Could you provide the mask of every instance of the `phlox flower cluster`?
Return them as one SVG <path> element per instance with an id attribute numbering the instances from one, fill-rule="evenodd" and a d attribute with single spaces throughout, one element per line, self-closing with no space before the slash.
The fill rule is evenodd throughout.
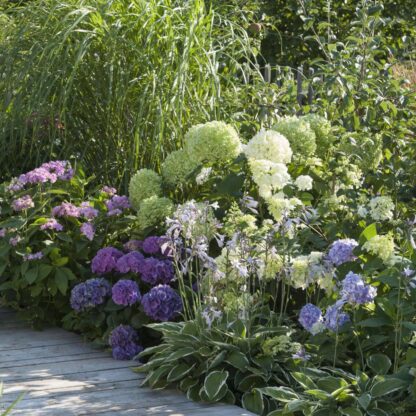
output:
<path id="1" fill-rule="evenodd" d="M 68 161 L 52 161 L 44 164 L 39 167 L 19 176 L 18 180 L 15 184 L 23 185 L 43 183 L 49 182 L 54 183 L 58 180 L 69 180 L 74 176 L 74 171 Z"/>
<path id="2" fill-rule="evenodd" d="M 40 226 L 40 229 L 43 230 L 48 230 L 62 231 L 64 227 L 54 218 L 49 218 L 45 223 Z"/>
<path id="3" fill-rule="evenodd" d="M 82 218 L 83 217 L 88 220 L 91 220 L 97 217 L 99 212 L 98 211 L 98 210 L 92 207 L 89 202 L 82 202 L 80 207 L 79 210 L 79 214 Z"/>
<path id="4" fill-rule="evenodd" d="M 116 195 L 117 191 L 115 188 L 111 187 L 106 185 L 107 186 L 103 186 L 103 189 L 102 187 L 101 192 L 105 194 L 109 197 L 113 197 L 111 196 Z"/>
<path id="5" fill-rule="evenodd" d="M 97 306 L 104 303 L 106 297 L 108 297 L 111 293 L 111 285 L 106 279 L 102 278 L 94 278 L 78 284 L 72 289 L 71 294 L 70 303 L 72 308 L 77 311 L 81 311 L 89 308 Z"/>
<path id="6" fill-rule="evenodd" d="M 131 326 L 125 325 L 119 325 L 110 333 L 109 343 L 112 348 L 112 354 L 114 359 L 119 360 L 130 360 L 134 358 L 137 354 L 143 351 L 143 347 L 138 344 L 139 340 L 138 334 Z"/>
<path id="7" fill-rule="evenodd" d="M 80 209 L 73 204 L 68 202 L 64 202 L 59 205 L 54 207 L 52 210 L 52 216 L 55 217 L 71 217 L 78 218 L 80 215 Z"/>
<path id="8" fill-rule="evenodd" d="M 85 236 L 89 241 L 92 241 L 94 239 L 95 233 L 95 228 L 91 223 L 87 222 L 81 225 L 80 230 L 81 234 Z"/>

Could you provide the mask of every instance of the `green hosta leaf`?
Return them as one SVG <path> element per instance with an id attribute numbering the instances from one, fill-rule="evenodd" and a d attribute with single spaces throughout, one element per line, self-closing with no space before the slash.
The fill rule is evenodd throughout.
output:
<path id="1" fill-rule="evenodd" d="M 186 395 L 188 399 L 194 401 L 198 401 L 201 399 L 199 394 L 200 388 L 198 384 L 195 385 L 189 388 Z"/>
<path id="2" fill-rule="evenodd" d="M 259 415 L 263 413 L 264 409 L 264 403 L 262 395 L 260 391 L 256 389 L 251 392 L 248 392 L 243 395 L 242 400 L 242 404 L 245 409 Z"/>
<path id="3" fill-rule="evenodd" d="M 229 390 L 227 385 L 225 384 L 224 384 L 213 398 L 209 398 L 206 392 L 204 387 L 201 387 L 199 393 L 201 400 L 205 401 L 206 402 L 216 402 L 221 401 L 226 394 L 227 394 Z"/>
<path id="4" fill-rule="evenodd" d="M 211 361 L 209 365 L 209 369 L 213 369 L 214 368 L 223 362 L 227 354 L 227 351 L 223 350 L 225 351 L 222 351 Z"/>
<path id="5" fill-rule="evenodd" d="M 260 390 L 263 394 L 281 402 L 290 402 L 294 400 L 298 400 L 299 396 L 292 389 L 285 387 L 267 387 L 260 389 Z"/>
<path id="6" fill-rule="evenodd" d="M 181 391 L 185 392 L 190 388 L 198 384 L 198 379 L 194 379 L 190 377 L 187 377 L 181 381 L 179 387 Z"/>
<path id="7" fill-rule="evenodd" d="M 146 380 L 149 386 L 155 388 L 165 375 L 171 371 L 172 367 L 172 365 L 168 364 L 161 366 L 153 371 L 148 375 L 147 380 Z"/>
<path id="8" fill-rule="evenodd" d="M 242 372 L 245 372 L 247 368 L 249 365 L 249 361 L 246 356 L 242 353 L 238 351 L 234 351 L 230 353 L 226 357 L 225 361 L 227 362 Z"/>
<path id="9" fill-rule="evenodd" d="M 309 406 L 310 406 L 308 401 L 300 399 L 296 399 L 291 401 L 286 404 L 285 409 L 286 410 L 290 412 L 295 412 L 302 411 L 309 408 Z"/>
<path id="10" fill-rule="evenodd" d="M 406 382 L 402 380 L 393 378 L 389 378 L 378 382 L 374 384 L 370 392 L 373 398 L 381 397 L 392 393 L 398 390 L 400 390 L 407 386 Z"/>
<path id="11" fill-rule="evenodd" d="M 209 400 L 213 400 L 219 394 L 221 389 L 226 383 L 229 375 L 228 371 L 213 371 L 208 374 L 205 379 L 204 384 L 204 390 Z"/>
<path id="12" fill-rule="evenodd" d="M 295 373 L 292 373 L 293 378 L 303 387 L 306 389 L 314 389 L 317 387 L 316 385 L 310 377 L 303 373 L 297 372 L 293 372 Z"/>
<path id="13" fill-rule="evenodd" d="M 383 354 L 372 354 L 367 360 L 367 364 L 375 373 L 379 375 L 383 375 L 387 374 L 387 373 L 390 368 L 392 364 L 390 359 L 387 355 Z"/>
<path id="14" fill-rule="evenodd" d="M 35 266 L 27 271 L 24 276 L 25 280 L 30 284 L 32 284 L 37 280 L 38 276 L 39 269 L 38 266 Z"/>
<path id="15" fill-rule="evenodd" d="M 330 394 L 325 391 L 318 389 L 312 389 L 308 390 L 305 390 L 305 393 L 312 396 L 317 398 L 321 400 L 325 400 L 333 398 L 332 397 Z"/>
<path id="16" fill-rule="evenodd" d="M 372 399 L 370 395 L 371 394 L 365 393 L 361 395 L 361 396 L 357 398 L 357 401 L 364 410 L 366 410 L 370 404 Z"/>
<path id="17" fill-rule="evenodd" d="M 322 378 L 317 381 L 317 385 L 320 389 L 325 391 L 329 393 L 332 393 L 337 390 L 341 388 L 344 388 L 348 386 L 347 382 L 341 378 L 334 377 L 332 376 L 327 376 L 329 377 Z"/>
<path id="18" fill-rule="evenodd" d="M 167 377 L 167 382 L 172 382 L 177 381 L 183 379 L 185 375 L 186 375 L 194 368 L 195 364 L 191 365 L 191 366 L 187 364 L 183 363 L 181 363 L 172 368 Z"/>
<path id="19" fill-rule="evenodd" d="M 185 347 L 177 350 L 167 357 L 167 361 L 170 362 L 175 361 L 180 358 L 182 357 L 186 357 L 195 353 L 195 349 L 192 347 Z"/>
<path id="20" fill-rule="evenodd" d="M 370 409 L 372 410 L 368 410 L 367 413 L 368 416 L 391 416 L 390 414 L 385 411 L 381 409 Z"/>

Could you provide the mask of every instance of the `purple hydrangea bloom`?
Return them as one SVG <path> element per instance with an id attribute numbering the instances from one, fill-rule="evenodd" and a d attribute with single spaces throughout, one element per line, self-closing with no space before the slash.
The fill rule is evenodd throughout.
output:
<path id="1" fill-rule="evenodd" d="M 79 212 L 81 216 L 89 220 L 93 219 L 98 216 L 98 210 L 92 207 L 89 203 L 90 202 L 82 202 L 81 205 L 80 209 L 79 207 Z"/>
<path id="2" fill-rule="evenodd" d="M 141 264 L 139 270 L 141 275 L 141 279 L 145 282 L 151 285 L 155 285 L 159 283 L 166 284 L 170 282 L 174 277 L 174 268 L 172 262 L 169 260 L 161 260 L 151 257 L 144 259 Z"/>
<path id="3" fill-rule="evenodd" d="M 110 200 L 106 201 L 106 205 L 108 210 L 107 216 L 111 216 L 118 215 L 124 210 L 131 208 L 131 206 L 129 200 L 127 196 L 122 196 L 114 195 Z"/>
<path id="4" fill-rule="evenodd" d="M 144 260 L 144 256 L 140 253 L 136 251 L 131 252 L 124 255 L 118 259 L 116 267 L 118 272 L 123 274 L 131 272 L 134 273 L 139 273 L 142 264 Z"/>
<path id="5" fill-rule="evenodd" d="M 143 246 L 143 242 L 140 240 L 131 240 L 127 242 L 126 242 L 123 247 L 125 251 L 136 251 L 141 250 Z"/>
<path id="6" fill-rule="evenodd" d="M 39 252 L 24 255 L 23 260 L 26 261 L 38 260 L 42 259 L 44 255 L 43 254 L 40 250 Z"/>
<path id="7" fill-rule="evenodd" d="M 67 202 L 63 202 L 62 204 L 57 206 L 52 209 L 52 216 L 55 217 L 74 217 L 76 218 L 80 216 L 80 212 L 79 208 L 72 204 Z"/>
<path id="8" fill-rule="evenodd" d="M 29 195 L 26 195 L 22 197 L 14 200 L 11 205 L 13 209 L 17 212 L 25 210 L 34 207 L 34 203 L 32 199 Z"/>
<path id="9" fill-rule="evenodd" d="M 42 164 L 41 167 L 47 169 L 50 173 L 55 174 L 57 175 L 58 179 L 63 180 L 69 180 L 73 177 L 74 173 L 74 171 L 68 161 L 50 161 L 50 162 Z"/>
<path id="10" fill-rule="evenodd" d="M 103 303 L 104 303 L 106 297 L 111 294 L 111 285 L 106 279 L 102 278 L 94 278 L 86 281 L 82 283 L 78 284 L 72 289 L 71 294 L 70 303 L 72 308 L 77 311 L 80 311 L 90 307 L 94 307 Z"/>
<path id="11" fill-rule="evenodd" d="M 0 238 L 4 238 L 6 235 L 6 231 L 7 233 L 6 229 L 2 228 L 0 230 Z"/>
<path id="12" fill-rule="evenodd" d="M 354 248 L 358 246 L 358 243 L 353 239 L 341 239 L 336 241 L 332 244 L 328 254 L 328 260 L 332 262 L 336 266 L 340 265 L 347 262 L 352 261 L 356 258 L 353 253 Z"/>
<path id="13" fill-rule="evenodd" d="M 168 285 L 159 285 L 154 287 L 142 297 L 142 304 L 146 315 L 155 320 L 160 321 L 168 321 L 174 317 L 182 311 L 182 301 L 179 295 Z"/>
<path id="14" fill-rule="evenodd" d="M 351 320 L 348 314 L 341 311 L 344 304 L 344 300 L 339 300 L 333 305 L 328 307 L 325 314 L 324 319 L 324 323 L 326 328 L 336 332 Z"/>
<path id="15" fill-rule="evenodd" d="M 155 254 L 160 253 L 160 248 L 161 246 L 160 241 L 160 237 L 156 236 L 150 236 L 152 237 L 147 237 L 143 242 L 143 251 L 148 254 Z"/>
<path id="16" fill-rule="evenodd" d="M 319 307 L 309 303 L 304 305 L 301 310 L 299 316 L 299 321 L 302 326 L 309 332 L 314 335 L 322 331 L 322 312 Z"/>
<path id="17" fill-rule="evenodd" d="M 128 306 L 132 305 L 141 300 L 141 295 L 138 286 L 136 282 L 132 280 L 122 279 L 117 282 L 117 283 L 113 285 L 112 292 L 112 299 L 117 305 L 121 305 Z"/>
<path id="18" fill-rule="evenodd" d="M 52 183 L 56 182 L 58 178 L 56 174 L 51 172 L 44 167 L 40 167 L 19 176 L 18 181 L 23 184 L 33 184 L 50 182 Z"/>
<path id="19" fill-rule="evenodd" d="M 95 230 L 94 226 L 90 223 L 83 223 L 80 228 L 80 232 L 90 241 L 92 241 L 94 238 L 95 234 Z"/>
<path id="20" fill-rule="evenodd" d="M 92 272 L 98 274 L 109 273 L 113 271 L 117 271 L 117 260 L 123 256 L 123 253 L 115 248 L 111 247 L 106 247 L 98 251 L 96 255 L 93 259 L 91 264 Z"/>
<path id="21" fill-rule="evenodd" d="M 361 276 L 352 272 L 349 272 L 341 283 L 342 287 L 340 293 L 344 301 L 349 303 L 356 304 L 364 304 L 373 301 L 377 293 L 377 289 L 370 285 L 366 285 L 363 280 Z"/>
<path id="22" fill-rule="evenodd" d="M 120 325 L 112 331 L 110 336 L 109 343 L 112 348 L 112 354 L 114 359 L 119 360 L 130 360 L 134 358 L 137 354 L 144 350 L 142 346 L 138 345 L 139 340 L 137 332 L 130 326 L 126 325 Z"/>
<path id="23" fill-rule="evenodd" d="M 63 230 L 63 226 L 54 218 L 49 218 L 46 223 L 42 224 L 40 227 L 41 230 L 45 230 L 49 229 L 58 231 L 62 231 Z"/>

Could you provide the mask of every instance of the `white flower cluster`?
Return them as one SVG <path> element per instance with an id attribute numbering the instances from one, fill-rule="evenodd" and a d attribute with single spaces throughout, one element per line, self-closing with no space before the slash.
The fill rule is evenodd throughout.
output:
<path id="1" fill-rule="evenodd" d="M 390 196 L 379 196 L 371 199 L 367 207 L 364 205 L 359 205 L 357 211 L 358 215 L 363 218 L 370 215 L 373 220 L 378 221 L 387 221 L 393 219 L 394 213 L 394 203 Z"/>
<path id="2" fill-rule="evenodd" d="M 292 179 L 288 171 L 286 164 L 290 162 L 292 158 L 292 150 L 289 142 L 286 137 L 276 131 L 268 130 L 262 130 L 252 138 L 245 147 L 244 152 L 248 159 L 252 177 L 258 188 L 260 196 L 265 199 L 268 205 L 269 211 L 276 221 L 279 221 L 297 207 L 302 205 L 302 202 L 296 198 L 287 199 L 283 191 L 284 187 L 292 183 Z M 309 175 L 301 175 L 296 179 L 295 184 L 299 190 L 311 190 L 313 181 Z"/>

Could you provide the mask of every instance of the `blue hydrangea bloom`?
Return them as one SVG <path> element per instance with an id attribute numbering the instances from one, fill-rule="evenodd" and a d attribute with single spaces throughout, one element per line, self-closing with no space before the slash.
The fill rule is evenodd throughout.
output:
<path id="1" fill-rule="evenodd" d="M 299 321 L 302 326 L 309 332 L 314 335 L 320 332 L 323 328 L 322 322 L 323 320 L 322 316 L 322 312 L 320 308 L 312 304 L 308 303 L 309 304 L 304 305 L 301 310 L 299 316 Z"/>
<path id="2" fill-rule="evenodd" d="M 140 253 L 136 251 L 131 251 L 118 259 L 116 267 L 118 272 L 124 274 L 130 272 L 134 273 L 138 273 L 141 265 L 144 260 L 144 256 Z"/>
<path id="3" fill-rule="evenodd" d="M 324 323 L 326 328 L 335 332 L 342 328 L 344 325 L 350 321 L 349 315 L 341 311 L 345 301 L 340 300 L 333 305 L 328 307 L 325 314 L 324 319 Z"/>
<path id="4" fill-rule="evenodd" d="M 149 257 L 140 264 L 139 271 L 141 275 L 141 279 L 145 282 L 151 285 L 162 284 L 166 284 L 172 281 L 174 277 L 174 270 L 173 263 L 169 260 L 160 260 L 153 257 Z"/>
<path id="5" fill-rule="evenodd" d="M 347 262 L 352 261 L 356 258 L 353 253 L 354 248 L 358 246 L 358 243 L 353 239 L 341 239 L 336 241 L 332 244 L 328 254 L 328 260 L 332 262 L 336 266 L 340 265 Z"/>
<path id="6" fill-rule="evenodd" d="M 141 297 L 140 291 L 138 286 L 136 282 L 132 280 L 122 279 L 117 282 L 117 283 L 113 285 L 112 292 L 112 298 L 114 302 L 119 305 L 129 306 L 134 304 L 139 301 L 140 301 Z"/>
<path id="7" fill-rule="evenodd" d="M 117 267 L 116 267 L 118 259 L 123 256 L 123 253 L 115 248 L 111 247 L 106 247 L 99 250 L 96 255 L 93 259 L 91 265 L 92 272 L 98 274 L 103 274 L 112 272 L 117 270 Z"/>
<path id="8" fill-rule="evenodd" d="M 340 293 L 344 301 L 353 304 L 364 304 L 373 301 L 377 293 L 377 289 L 370 285 L 366 285 L 363 280 L 361 276 L 352 272 L 349 272 L 341 283 L 342 287 Z"/>
<path id="9" fill-rule="evenodd" d="M 86 309 L 90 307 L 94 307 L 103 303 L 104 303 L 106 297 L 110 295 L 111 291 L 111 285 L 106 279 L 102 278 L 93 278 L 95 279 L 90 279 L 82 283 L 78 284 L 72 289 L 71 294 L 70 302 L 71 306 L 74 310 L 79 311 Z"/>
<path id="10" fill-rule="evenodd" d="M 142 304 L 146 315 L 155 320 L 160 321 L 168 321 L 174 317 L 182 311 L 182 301 L 179 295 L 168 285 L 159 285 L 154 287 L 142 297 Z"/>
<path id="11" fill-rule="evenodd" d="M 134 358 L 137 354 L 143 351 L 143 347 L 138 344 L 139 340 L 138 334 L 131 326 L 125 325 L 120 325 L 111 332 L 110 336 L 109 343 L 112 348 L 112 354 L 114 359 L 119 360 L 130 360 Z"/>

